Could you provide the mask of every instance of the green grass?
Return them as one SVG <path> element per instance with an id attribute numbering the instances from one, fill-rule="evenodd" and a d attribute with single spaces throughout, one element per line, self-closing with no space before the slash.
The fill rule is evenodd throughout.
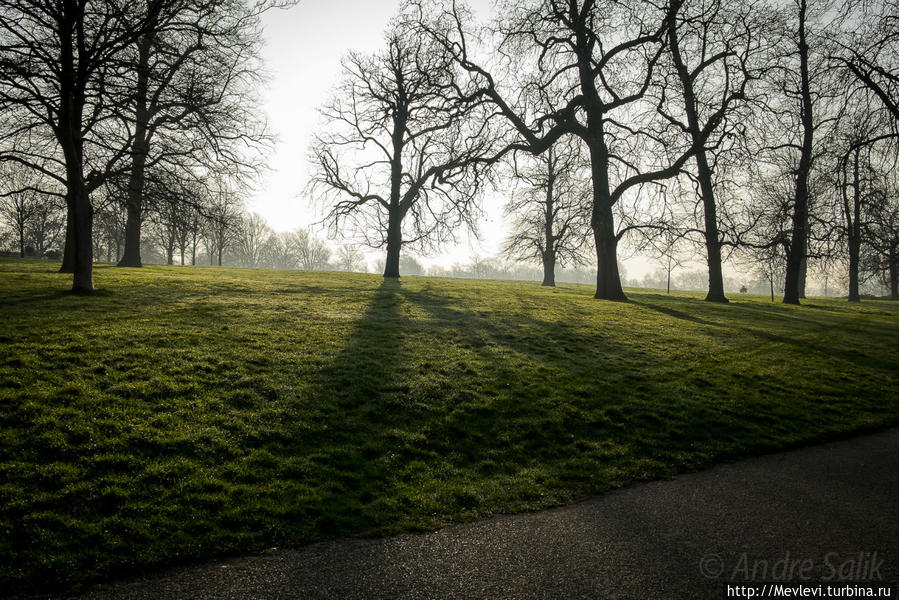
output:
<path id="1" fill-rule="evenodd" d="M 662 478 L 720 461 L 899 423 L 899 306 L 887 302 L 849 303 L 815 298 L 796 308 L 740 295 L 730 306 L 711 305 L 690 294 L 660 294 L 630 290 L 631 303 L 596 302 L 586 286 L 410 278 L 389 285 L 378 276 L 208 268 L 96 269 L 97 295 L 88 297 L 69 295 L 70 279 L 47 262 L 4 260 L 0 266 L 0 589 L 15 594 L 57 591 L 146 567 L 346 535 L 377 535 L 438 527 L 448 522 L 555 505 L 639 480 Z"/>

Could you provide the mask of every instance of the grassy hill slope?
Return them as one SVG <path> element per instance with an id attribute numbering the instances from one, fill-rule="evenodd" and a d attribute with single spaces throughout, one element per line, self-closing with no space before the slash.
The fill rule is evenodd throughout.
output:
<path id="1" fill-rule="evenodd" d="M 145 567 L 218 554 L 250 551 L 342 535 L 367 535 L 437 527 L 450 521 L 551 506 L 634 481 L 667 476 L 737 457 L 899 423 L 899 306 L 884 301 L 851 306 L 844 301 L 815 299 L 800 307 L 771 304 L 762 297 L 738 296 L 730 306 L 710 305 L 690 294 L 663 295 L 630 290 L 630 304 L 595 301 L 585 286 L 415 278 L 384 284 L 380 276 L 210 268 L 147 267 L 140 269 L 97 268 L 93 298 L 69 295 L 70 279 L 45 262 L 0 260 L 0 587 L 19 593 L 59 589 Z"/>

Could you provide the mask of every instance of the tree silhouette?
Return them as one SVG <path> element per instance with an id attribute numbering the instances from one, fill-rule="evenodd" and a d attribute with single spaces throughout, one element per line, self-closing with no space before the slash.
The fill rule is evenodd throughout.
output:
<path id="1" fill-rule="evenodd" d="M 539 261 L 543 267 L 543 286 L 555 286 L 555 266 L 582 265 L 589 250 L 589 166 L 585 164 L 576 139 L 566 143 L 559 142 L 543 154 L 533 158 L 520 168 L 515 161 L 514 174 L 521 184 L 507 205 L 506 211 L 512 218 L 512 231 L 504 245 L 503 254 L 511 260 L 526 262 Z"/>
<path id="2" fill-rule="evenodd" d="M 327 219 L 337 231 L 347 224 L 361 234 L 366 245 L 377 248 L 386 247 L 385 278 L 398 278 L 402 246 L 433 247 L 451 237 L 458 225 L 473 227 L 478 195 L 487 179 L 490 162 L 486 160 L 495 142 L 489 129 L 478 119 L 480 103 L 470 98 L 465 81 L 454 64 L 450 53 L 438 43 L 415 37 L 409 29 L 396 22 L 387 35 L 385 50 L 370 56 L 351 52 L 343 62 L 344 80 L 332 102 L 322 110 L 330 129 L 317 138 L 311 154 L 315 170 L 311 191 L 322 194 L 331 207 Z"/>
<path id="3" fill-rule="evenodd" d="M 647 115 L 646 97 L 665 49 L 666 25 L 673 16 L 671 8 L 648 2 L 623 3 L 600 0 L 531 0 L 527 2 L 504 4 L 496 28 L 499 38 L 498 47 L 505 60 L 502 70 L 519 75 L 499 79 L 469 48 L 475 37 L 467 29 L 470 17 L 456 2 L 445 2 L 436 21 L 444 27 L 432 25 L 434 8 L 417 1 L 419 28 L 432 39 L 439 41 L 481 86 L 480 94 L 487 98 L 519 136 L 507 149 L 526 150 L 538 155 L 548 150 L 562 136 L 571 134 L 583 140 L 589 154 L 592 180 L 591 224 L 597 257 L 596 298 L 626 301 L 617 266 L 617 248 L 620 235 L 615 226 L 614 207 L 624 196 L 637 194 L 642 187 L 677 175 L 692 155 L 693 146 L 671 156 L 664 149 L 673 132 L 658 129 L 658 121 Z"/>

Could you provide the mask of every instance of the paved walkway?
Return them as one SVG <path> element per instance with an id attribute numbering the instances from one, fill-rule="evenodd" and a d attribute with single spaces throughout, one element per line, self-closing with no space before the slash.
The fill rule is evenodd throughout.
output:
<path id="1" fill-rule="evenodd" d="M 755 567 L 757 580 L 781 579 L 784 566 L 794 564 L 794 582 L 804 560 L 812 561 L 805 574 L 814 579 L 830 576 L 834 567 L 853 580 L 871 577 L 899 584 L 899 428 L 881 433 L 743 461 L 666 481 L 635 485 L 571 506 L 534 513 L 488 519 L 424 534 L 411 534 L 373 540 L 338 540 L 265 555 L 226 560 L 162 572 L 144 578 L 118 583 L 86 596 L 91 599 L 256 598 L 262 599 L 491 598 L 567 598 L 684 599 L 723 598 L 726 582 L 744 581 Z"/>

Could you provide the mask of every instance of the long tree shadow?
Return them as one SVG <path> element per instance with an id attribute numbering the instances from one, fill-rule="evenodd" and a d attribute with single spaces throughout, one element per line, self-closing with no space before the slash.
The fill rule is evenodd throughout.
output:
<path id="1" fill-rule="evenodd" d="M 407 323 L 401 312 L 401 282 L 385 279 L 371 298 L 362 315 L 352 326 L 341 349 L 319 373 L 310 391 L 321 413 L 321 421 L 304 444 L 319 473 L 330 478 L 327 494 L 319 498 L 309 513 L 319 534 L 356 534 L 383 526 L 390 513 L 370 504 L 375 500 L 386 498 L 391 464 L 395 458 L 395 438 L 401 439 L 405 430 L 415 428 L 415 411 L 408 401 L 408 389 L 400 377 L 405 356 L 402 334 Z"/>
<path id="2" fill-rule="evenodd" d="M 644 302 L 631 299 L 632 304 L 669 316 L 679 319 L 688 321 L 704 325 L 719 327 L 723 327 L 722 324 L 712 321 L 666 306 Z"/>
<path id="3" fill-rule="evenodd" d="M 762 341 L 791 346 L 800 351 L 811 352 L 864 366 L 891 372 L 896 370 L 897 364 L 854 349 L 842 350 L 809 339 L 809 331 L 797 330 L 796 323 L 812 326 L 821 335 L 826 335 L 828 331 L 852 325 L 839 311 L 813 312 L 817 307 L 809 306 L 812 310 L 801 312 L 789 309 L 775 309 L 744 303 L 734 303 L 718 306 L 711 306 L 694 299 L 665 299 L 669 302 L 680 302 L 690 309 L 713 313 L 720 321 L 709 320 L 682 310 L 649 302 L 631 301 L 636 305 L 655 312 L 681 320 L 705 326 L 717 328 L 719 332 L 730 331 L 746 333 Z M 783 333 L 760 328 L 760 318 L 770 321 L 783 328 Z"/>
<path id="4" fill-rule="evenodd" d="M 629 418 L 643 419 L 662 436 L 666 426 L 658 427 L 668 411 L 653 404 L 664 392 L 636 371 L 625 374 L 617 360 L 640 362 L 640 356 L 619 348 L 612 362 L 603 357 L 611 342 L 559 323 L 472 311 L 439 294 L 405 289 L 395 281 L 382 284 L 348 334 L 342 348 L 320 372 L 312 390 L 322 421 L 303 444 L 320 476 L 329 477 L 328 494 L 319 497 L 308 513 L 316 532 L 327 535 L 436 527 L 450 519 L 479 514 L 485 502 L 494 511 L 548 503 L 543 485 L 532 480 L 557 481 L 559 498 L 565 498 L 574 489 L 588 489 L 608 474 L 589 470 L 576 458 L 595 444 L 606 444 L 596 452 L 622 453 L 609 439 L 628 428 Z M 653 452 L 658 443 L 649 437 L 628 439 L 635 449 L 635 457 Z M 668 474 L 669 467 L 661 466 L 646 475 Z M 533 370 L 522 377 L 522 361 L 533 365 Z M 506 318 L 522 321 L 519 333 Z M 625 403 L 631 403 L 632 415 L 626 414 Z M 507 490 L 499 487 L 501 481 L 510 482 Z M 624 380 L 628 388 L 615 391 Z M 567 387 L 553 389 L 561 381 Z"/>

